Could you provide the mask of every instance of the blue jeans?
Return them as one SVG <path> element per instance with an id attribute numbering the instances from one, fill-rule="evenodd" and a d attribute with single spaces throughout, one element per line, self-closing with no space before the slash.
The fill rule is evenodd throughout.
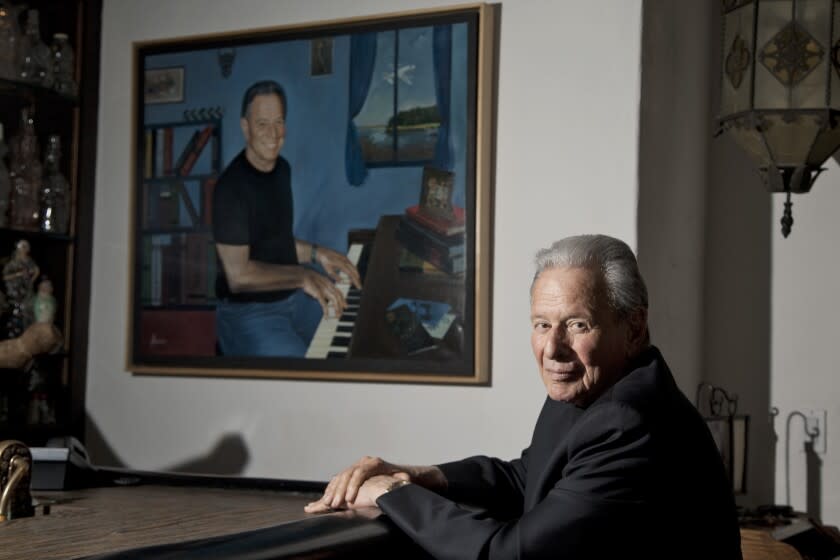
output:
<path id="1" fill-rule="evenodd" d="M 241 303 L 222 301 L 218 302 L 216 312 L 217 334 L 222 353 L 228 356 L 274 356 L 303 357 L 322 317 L 322 310 L 317 301 L 299 289 L 282 301 Z"/>

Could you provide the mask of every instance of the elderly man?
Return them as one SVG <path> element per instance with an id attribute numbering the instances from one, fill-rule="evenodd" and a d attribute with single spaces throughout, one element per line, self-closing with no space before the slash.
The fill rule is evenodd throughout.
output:
<path id="1" fill-rule="evenodd" d="M 632 251 L 622 241 L 601 235 L 568 237 L 537 253 L 537 269 L 531 288 L 531 343 L 547 396 L 530 444 L 518 460 L 506 461 L 481 456 L 431 467 L 396 465 L 367 456 L 332 479 L 321 499 L 306 506 L 309 512 L 378 505 L 401 529 L 436 558 L 655 558 L 740 559 L 740 540 L 733 496 L 718 452 L 702 418 L 678 388 L 660 352 L 650 344 L 647 323 L 647 292 Z"/>

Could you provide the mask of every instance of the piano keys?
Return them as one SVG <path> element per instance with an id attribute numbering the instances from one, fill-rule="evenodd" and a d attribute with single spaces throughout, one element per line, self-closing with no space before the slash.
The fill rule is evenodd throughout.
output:
<path id="1" fill-rule="evenodd" d="M 351 234 L 348 257 L 359 269 L 363 284 L 361 292 L 348 283 L 338 283 L 337 286 L 347 298 L 347 306 L 341 317 L 323 317 L 306 353 L 306 358 L 321 359 L 406 359 L 399 340 L 386 323 L 386 309 L 400 297 L 444 302 L 450 304 L 453 311 L 459 319 L 471 312 L 467 304 L 467 291 L 463 275 L 431 274 L 404 271 L 400 269 L 402 247 L 396 236 L 400 216 L 382 216 L 376 230 L 368 230 L 358 235 Z M 470 355 L 462 335 L 463 330 L 456 324 L 450 336 L 432 352 L 426 353 L 417 359 L 450 360 L 463 359 Z"/>
<path id="2" fill-rule="evenodd" d="M 321 319 L 305 356 L 307 358 L 337 358 L 346 357 L 349 349 L 352 332 L 358 312 L 361 298 L 361 291 L 352 286 L 347 277 L 335 284 L 347 302 L 341 317 L 328 316 Z M 364 247 L 363 243 L 352 243 L 349 248 L 347 256 L 351 263 L 358 268 Z"/>

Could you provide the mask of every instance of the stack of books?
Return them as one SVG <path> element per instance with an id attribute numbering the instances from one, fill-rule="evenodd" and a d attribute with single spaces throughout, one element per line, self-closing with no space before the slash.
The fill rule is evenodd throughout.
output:
<path id="1" fill-rule="evenodd" d="M 397 233 L 398 239 L 405 249 L 444 272 L 455 275 L 463 273 L 466 269 L 465 224 L 464 208 L 454 207 L 453 217 L 446 219 L 425 211 L 418 205 L 408 207 L 401 218 Z"/>

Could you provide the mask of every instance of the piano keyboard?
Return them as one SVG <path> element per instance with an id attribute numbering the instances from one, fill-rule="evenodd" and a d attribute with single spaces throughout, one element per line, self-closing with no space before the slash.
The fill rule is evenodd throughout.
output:
<path id="1" fill-rule="evenodd" d="M 332 317 L 324 316 L 319 324 L 307 351 L 305 358 L 321 358 L 346 357 L 348 353 L 351 337 L 359 308 L 361 297 L 361 291 L 355 288 L 345 277 L 335 285 L 345 298 L 346 302 L 343 314 L 339 317 Z M 347 257 L 354 266 L 358 266 L 364 245 L 360 243 L 350 244 Z"/>

